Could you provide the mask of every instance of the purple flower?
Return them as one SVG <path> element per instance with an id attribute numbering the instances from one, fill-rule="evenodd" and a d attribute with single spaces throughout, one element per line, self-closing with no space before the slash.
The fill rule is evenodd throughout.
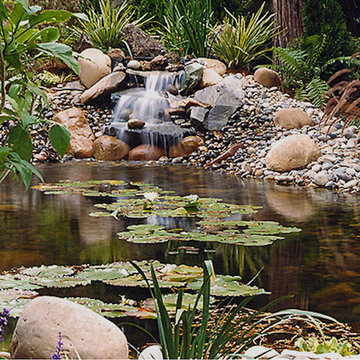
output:
<path id="1" fill-rule="evenodd" d="M 57 344 L 55 353 L 49 358 L 52 360 L 57 360 L 62 359 L 61 354 L 60 354 L 62 350 L 62 345 L 63 347 L 61 332 L 59 332 L 58 338 L 58 342 Z"/>
<path id="2" fill-rule="evenodd" d="M 3 337 L 2 336 L 4 333 L 4 328 L 8 323 L 8 317 L 10 316 L 10 312 L 9 309 L 5 308 L 3 308 L 3 312 L 0 315 L 0 341 L 3 341 Z"/>

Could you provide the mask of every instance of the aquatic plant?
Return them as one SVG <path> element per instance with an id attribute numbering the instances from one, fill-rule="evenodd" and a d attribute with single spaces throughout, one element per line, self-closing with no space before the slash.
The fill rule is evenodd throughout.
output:
<path id="1" fill-rule="evenodd" d="M 356 352 L 351 343 L 347 341 L 340 341 L 333 337 L 327 341 L 324 337 L 320 342 L 317 338 L 313 338 L 313 337 L 308 339 L 300 338 L 295 341 L 295 345 L 302 351 L 310 352 L 314 352 L 315 354 L 334 353 L 339 354 L 343 356 L 347 356 L 354 355 Z"/>

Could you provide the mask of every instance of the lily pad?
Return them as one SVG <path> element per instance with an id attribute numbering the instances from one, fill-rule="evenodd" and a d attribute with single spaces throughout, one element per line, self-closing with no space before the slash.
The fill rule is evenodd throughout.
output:
<path id="1" fill-rule="evenodd" d="M 24 307 L 27 305 L 30 300 L 38 296 L 38 293 L 34 291 L 25 290 L 0 290 L 0 309 L 6 308 L 10 310 L 10 317 L 17 317 L 21 315 Z"/>

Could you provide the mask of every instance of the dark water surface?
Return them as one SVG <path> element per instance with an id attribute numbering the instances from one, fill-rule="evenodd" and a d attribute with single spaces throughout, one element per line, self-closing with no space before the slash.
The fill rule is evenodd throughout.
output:
<path id="1" fill-rule="evenodd" d="M 242 275 L 245 281 L 249 280 L 264 266 L 264 270 L 254 283 L 272 292 L 271 298 L 293 293 L 293 298 L 282 304 L 278 308 L 299 308 L 322 312 L 335 317 L 339 320 L 351 323 L 355 329 L 360 329 L 360 197 L 352 195 L 339 195 L 323 189 L 303 189 L 279 186 L 260 181 L 242 179 L 228 175 L 222 175 L 194 167 L 127 165 L 79 162 L 74 163 L 42 165 L 38 167 L 46 182 L 53 182 L 62 179 L 78 180 L 109 179 L 152 183 L 167 190 L 173 190 L 179 195 L 197 194 L 203 197 L 218 197 L 228 202 L 263 206 L 261 210 L 250 218 L 256 220 L 273 220 L 287 226 L 296 226 L 303 229 L 302 233 L 288 234 L 286 238 L 266 247 L 247 247 L 209 243 L 207 247 L 216 251 L 209 253 L 168 255 L 174 244 L 135 244 L 118 240 L 116 233 L 125 229 L 127 225 L 142 222 L 89 217 L 89 213 L 96 209 L 92 206 L 102 200 L 75 195 L 46 195 L 36 190 L 25 191 L 23 185 L 8 180 L 0 186 L 0 270 L 8 270 L 15 267 L 48 264 L 99 264 L 132 259 L 157 259 L 163 262 L 201 265 L 205 256 L 213 260 L 216 272 L 220 274 Z M 91 296 L 102 298 L 104 289 L 91 289 Z M 174 227 L 173 219 L 163 219 L 167 225 Z M 203 250 L 206 244 L 191 243 Z M 73 295 L 64 292 L 63 296 Z"/>

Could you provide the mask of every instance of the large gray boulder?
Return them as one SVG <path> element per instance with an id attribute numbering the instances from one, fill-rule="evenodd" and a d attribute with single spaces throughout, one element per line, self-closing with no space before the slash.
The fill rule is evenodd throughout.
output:
<path id="1" fill-rule="evenodd" d="M 266 166 L 269 170 L 281 172 L 289 171 L 295 169 L 303 168 L 310 163 L 318 159 L 320 155 L 320 150 L 317 144 L 307 135 L 290 135 L 274 143 L 271 149 L 265 159 Z"/>
<path id="2" fill-rule="evenodd" d="M 306 114 L 303 110 L 295 108 L 287 108 L 279 110 L 275 113 L 274 120 L 275 125 L 287 129 L 300 128 L 307 125 L 314 125 L 314 120 Z"/>
<path id="3" fill-rule="evenodd" d="M 89 88 L 99 81 L 101 79 L 111 73 L 111 61 L 110 57 L 99 50 L 94 48 L 90 48 L 81 52 L 81 57 L 79 58 L 80 70 L 80 75 L 79 73 L 80 81 L 86 86 L 84 87 Z"/>
<path id="4" fill-rule="evenodd" d="M 41 296 L 31 301 L 25 308 L 17 323 L 13 336 L 11 346 L 11 356 L 15 359 L 49 359 L 55 351 L 58 341 L 58 335 L 61 331 L 63 346 L 63 350 L 67 353 L 69 358 L 78 359 L 128 359 L 128 347 L 126 337 L 118 327 L 110 321 L 83 306 L 67 300 L 55 297 L 47 296 Z"/>
<path id="5" fill-rule="evenodd" d="M 89 103 L 102 101 L 112 93 L 117 90 L 126 77 L 125 73 L 120 71 L 116 71 L 106 76 L 100 80 L 90 88 L 84 91 L 80 96 L 80 102 L 84 104 L 88 104 Z"/>

